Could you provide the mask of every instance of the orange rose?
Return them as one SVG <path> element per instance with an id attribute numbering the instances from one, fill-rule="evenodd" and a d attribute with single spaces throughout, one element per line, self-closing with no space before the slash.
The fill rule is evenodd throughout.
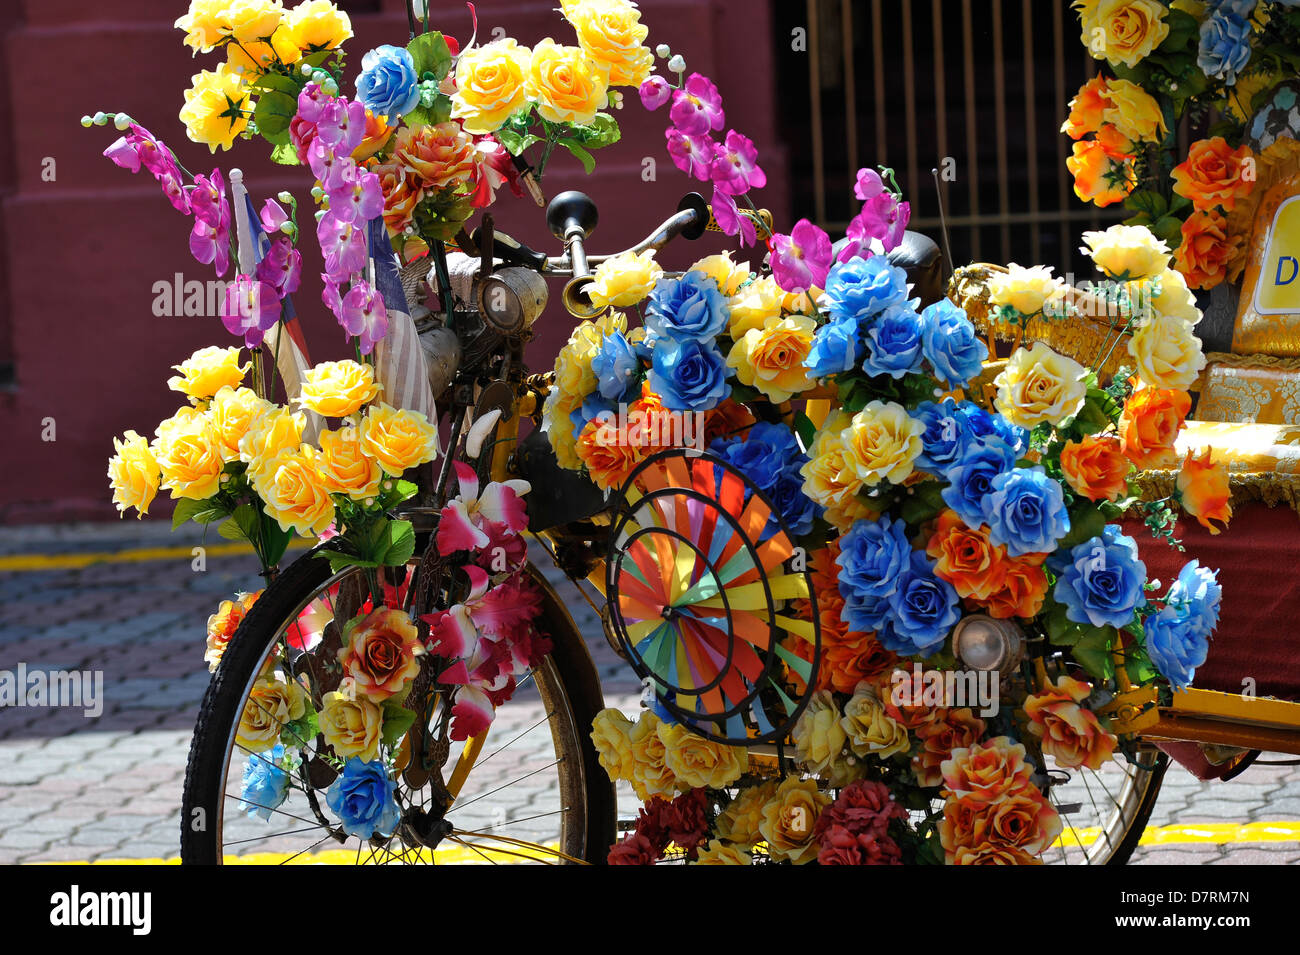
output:
<path id="1" fill-rule="evenodd" d="M 1095 140 L 1107 157 L 1117 164 L 1126 164 L 1134 158 L 1135 148 L 1134 143 L 1124 135 L 1117 126 L 1106 122 L 1098 131 Z M 1134 183 L 1130 167 L 1124 170 L 1125 176 L 1124 181 L 1128 183 L 1127 189 L 1131 189 Z"/>
<path id="2" fill-rule="evenodd" d="M 612 422 L 605 423 L 594 417 L 584 428 L 577 441 L 576 454 L 589 471 L 594 482 L 603 489 L 620 487 L 645 456 L 641 448 L 628 441 L 626 431 Z"/>
<path id="3" fill-rule="evenodd" d="M 919 702 L 901 703 L 894 703 L 894 686 L 893 673 L 904 672 L 904 685 L 911 686 L 912 674 L 906 671 L 892 670 L 876 679 L 877 695 L 884 703 L 885 712 L 890 718 L 910 731 L 919 732 L 921 728 L 944 720 L 948 711 L 942 707 L 929 706 Z"/>
<path id="4" fill-rule="evenodd" d="M 1030 618 L 1040 613 L 1048 588 L 1047 576 L 1041 565 L 1045 555 L 1026 555 L 1020 558 L 1008 558 L 1004 565 L 1001 589 L 993 593 L 981 604 L 991 617 L 1001 619 L 1015 617 Z"/>
<path id="5" fill-rule="evenodd" d="M 355 617 L 344 626 L 342 633 L 343 645 L 337 656 L 344 673 L 354 679 L 357 692 L 374 701 L 382 701 L 402 691 L 419 670 L 419 657 L 424 651 L 419 639 L 418 630 L 406 613 L 400 610 L 381 607 L 369 613 Z"/>
<path id="6" fill-rule="evenodd" d="M 423 189 L 439 189 L 458 186 L 470 180 L 476 168 L 473 139 L 455 121 L 442 124 L 400 128 L 395 138 L 392 159 L 398 162 L 417 178 Z"/>
<path id="7" fill-rule="evenodd" d="M 354 161 L 361 163 L 373 156 L 386 145 L 396 129 L 396 125 L 391 126 L 386 123 L 383 117 L 377 117 L 367 108 L 364 138 L 351 154 Z"/>
<path id="8" fill-rule="evenodd" d="M 922 743 L 922 750 L 911 760 L 919 786 L 932 787 L 941 785 L 943 780 L 941 769 L 941 764 L 951 758 L 952 751 L 959 748 L 968 748 L 976 744 L 986 729 L 986 723 L 969 708 L 962 708 L 949 711 L 942 720 L 918 728 L 915 735 Z"/>
<path id="9" fill-rule="evenodd" d="M 1069 135 L 1071 139 L 1078 140 L 1088 134 L 1097 132 L 1101 128 L 1103 112 L 1108 105 L 1107 95 L 1108 89 L 1107 78 L 1099 74 L 1083 84 L 1074 98 L 1069 101 L 1070 113 L 1060 131 Z"/>
<path id="10" fill-rule="evenodd" d="M 1059 814 L 1035 787 L 1027 786 L 1000 799 L 990 807 L 987 834 L 992 845 L 1015 848 L 1034 856 L 1039 855 L 1051 846 L 1063 829 Z"/>
<path id="11" fill-rule="evenodd" d="M 987 844 L 977 848 L 961 846 L 957 848 L 949 864 L 955 865 L 1043 865 L 1042 860 L 1016 847 Z"/>
<path id="12" fill-rule="evenodd" d="M 1095 771 L 1113 758 L 1118 739 L 1105 729 L 1092 711 L 1079 705 L 1088 697 L 1093 688 L 1087 683 L 1062 674 L 1053 686 L 1026 698 L 1024 705 L 1029 732 L 1039 739 L 1044 755 L 1054 757 L 1060 767 L 1073 769 L 1084 766 Z"/>
<path id="13" fill-rule="evenodd" d="M 1251 157 L 1251 149 L 1244 144 L 1235 150 L 1231 149 L 1223 137 L 1218 136 L 1193 142 L 1185 161 L 1172 170 L 1173 192 L 1190 200 L 1195 210 L 1204 211 L 1219 206 L 1225 211 L 1231 211 L 1239 200 L 1249 195 L 1254 186 L 1254 180 L 1242 177 L 1244 160 Z"/>
<path id="14" fill-rule="evenodd" d="M 1129 461 L 1125 458 L 1118 439 L 1114 437 L 1101 437 L 1089 435 L 1078 442 L 1068 441 L 1060 453 L 1060 461 L 1064 479 L 1075 492 L 1093 501 L 1118 500 L 1126 492 Z"/>
<path id="15" fill-rule="evenodd" d="M 940 768 L 943 784 L 948 791 L 962 801 L 974 806 L 989 805 L 1010 794 L 1028 786 L 1032 768 L 1025 758 L 1025 747 L 1006 736 L 999 736 L 985 743 L 952 749 L 950 758 L 942 762 Z"/>
<path id="16" fill-rule="evenodd" d="M 724 437 L 735 437 L 754 424 L 756 419 L 747 407 L 728 398 L 713 409 L 705 413 L 705 446 L 711 445 L 714 440 Z"/>
<path id="17" fill-rule="evenodd" d="M 1228 474 L 1225 463 L 1213 463 L 1211 448 L 1205 448 L 1202 453 L 1189 452 L 1184 460 L 1176 481 L 1183 509 L 1216 536 L 1222 530 L 1214 526 L 1211 521 L 1221 521 L 1225 527 L 1232 515 Z"/>
<path id="18" fill-rule="evenodd" d="M 1167 389 L 1143 388 L 1129 396 L 1119 422 L 1120 440 L 1124 455 L 1139 468 L 1167 467 L 1174 459 L 1173 445 L 1191 407 L 1191 398 L 1187 392 Z"/>
<path id="19" fill-rule="evenodd" d="M 934 570 L 937 575 L 951 583 L 960 596 L 983 600 L 1002 588 L 1006 555 L 1005 549 L 990 542 L 987 528 L 972 529 L 966 526 L 953 510 L 946 510 L 939 516 L 937 528 L 929 540 L 926 551 L 929 556 L 937 559 Z"/>
<path id="20" fill-rule="evenodd" d="M 1107 147 L 1115 148 L 1110 139 L 1074 142 L 1071 155 L 1066 161 L 1067 169 L 1074 177 L 1074 191 L 1081 200 L 1090 201 L 1101 207 L 1122 201 L 1132 190 L 1136 181 L 1131 165 L 1125 161 L 1116 161 L 1109 153 Z"/>
<path id="21" fill-rule="evenodd" d="M 263 591 L 250 594 L 237 594 L 234 599 L 221 601 L 216 612 L 207 621 L 206 649 L 204 659 L 208 663 L 210 672 L 215 672 L 224 653 L 229 641 L 249 610 Z"/>
<path id="22" fill-rule="evenodd" d="M 1183 274 L 1190 288 L 1210 289 L 1221 283 L 1226 276 L 1227 263 L 1234 258 L 1243 238 L 1239 235 L 1228 236 L 1227 220 L 1216 211 L 1193 211 L 1181 227 L 1182 241 L 1174 256 L 1174 267 Z"/>
<path id="23" fill-rule="evenodd" d="M 635 447 L 644 449 L 644 456 L 672 446 L 676 435 L 686 437 L 679 426 L 674 428 L 674 414 L 663 407 L 661 397 L 650 388 L 646 380 L 642 385 L 642 395 L 628 407 L 629 432 L 628 438 Z M 644 417 L 639 419 L 632 417 L 638 413 Z M 635 426 L 637 421 L 641 422 L 641 427 Z M 682 425 L 686 421 L 683 414 Z"/>
<path id="24" fill-rule="evenodd" d="M 372 170 L 378 175 L 384 198 L 383 218 L 390 235 L 398 235 L 411 223 L 415 208 L 424 197 L 424 192 L 417 177 L 398 161 L 376 164 Z"/>

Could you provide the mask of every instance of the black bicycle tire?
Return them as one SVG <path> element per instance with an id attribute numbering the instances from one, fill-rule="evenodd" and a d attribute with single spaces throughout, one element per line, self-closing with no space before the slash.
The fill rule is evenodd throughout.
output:
<path id="1" fill-rule="evenodd" d="M 1107 865 L 1126 865 L 1139 844 L 1159 796 L 1164 776 L 1169 764 L 1169 755 L 1157 748 L 1155 764 L 1147 776 L 1146 784 L 1140 803 L 1131 820 L 1117 849 L 1105 863 Z"/>

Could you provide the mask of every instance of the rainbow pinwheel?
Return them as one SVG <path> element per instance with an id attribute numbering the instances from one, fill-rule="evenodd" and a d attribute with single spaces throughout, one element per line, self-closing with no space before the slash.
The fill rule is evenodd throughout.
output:
<path id="1" fill-rule="evenodd" d="M 744 475 L 716 456 L 673 449 L 648 458 L 627 480 L 613 526 L 607 572 L 607 592 L 614 629 L 640 678 L 649 678 L 662 706 L 704 736 L 734 743 L 782 740 L 805 705 L 821 649 L 815 607 L 809 620 L 797 615 L 792 601 L 812 599 L 809 575 L 800 565 L 788 531 L 778 519 L 779 532 L 758 543 L 773 514 L 771 504 Z M 796 675 L 803 692 L 794 691 L 788 674 Z M 791 648 L 792 641 L 806 641 L 802 654 Z"/>

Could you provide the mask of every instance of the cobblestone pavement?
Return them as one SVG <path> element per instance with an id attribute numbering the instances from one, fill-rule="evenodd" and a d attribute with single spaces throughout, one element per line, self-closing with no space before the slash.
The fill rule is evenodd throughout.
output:
<path id="1" fill-rule="evenodd" d="M 203 660 L 203 624 L 219 600 L 259 585 L 255 560 L 209 534 L 205 571 L 194 570 L 192 548 L 202 542 L 199 530 L 169 534 L 165 522 L 0 528 L 0 568 L 11 559 L 55 555 L 52 565 L 37 569 L 4 569 L 0 576 L 0 669 L 102 671 L 103 713 L 91 719 L 79 709 L 8 708 L 0 711 L 0 863 L 176 857 L 178 850 L 179 804 L 190 733 L 209 675 Z M 1255 767 L 1228 783 L 1200 783 L 1176 766 L 1167 774 L 1151 825 L 1182 828 L 1160 834 L 1174 840 L 1141 846 L 1134 862 L 1187 864 L 1300 863 L 1300 845 L 1293 836 L 1300 821 L 1300 767 Z M 607 703 L 633 712 L 639 689 L 631 673 L 606 646 L 595 614 L 563 578 L 563 596 L 588 641 L 605 687 Z M 1290 826 L 1288 838 L 1263 842 L 1257 825 L 1250 841 L 1208 842 L 1197 836 L 1196 824 L 1274 823 Z M 533 724 L 536 696 L 503 715 L 502 730 Z M 76 565 L 84 554 L 125 554 L 144 558 Z M 634 814 L 631 792 L 620 792 L 621 815 Z M 546 793 L 522 796 L 522 809 Z"/>

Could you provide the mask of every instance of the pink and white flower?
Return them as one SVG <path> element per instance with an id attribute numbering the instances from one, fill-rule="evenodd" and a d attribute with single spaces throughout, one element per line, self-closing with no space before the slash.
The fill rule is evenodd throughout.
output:
<path id="1" fill-rule="evenodd" d="M 527 526 L 526 510 L 522 497 L 532 489 L 529 482 L 519 479 L 490 483 L 480 491 L 478 476 L 472 467 L 457 460 L 454 464 L 459 484 L 460 494 L 445 506 L 440 515 L 437 542 L 440 553 L 447 555 L 463 550 L 478 550 L 488 546 L 489 536 L 485 529 L 485 521 L 502 525 L 510 532 L 517 534 Z"/>

